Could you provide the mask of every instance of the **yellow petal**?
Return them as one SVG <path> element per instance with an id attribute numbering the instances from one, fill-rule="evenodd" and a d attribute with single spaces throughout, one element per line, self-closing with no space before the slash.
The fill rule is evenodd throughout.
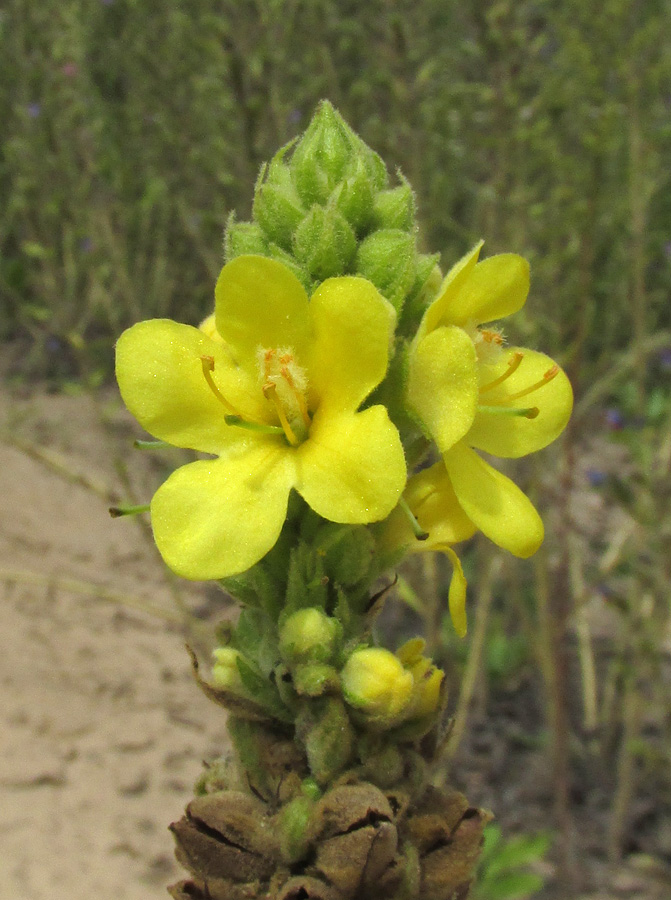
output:
<path id="1" fill-rule="evenodd" d="M 419 340 L 426 334 L 436 328 L 444 316 L 445 309 L 449 307 L 453 299 L 470 276 L 477 263 L 484 241 L 481 240 L 456 263 L 450 269 L 443 281 L 437 297 L 426 311 L 418 331 Z M 446 319 L 444 324 L 450 324 Z"/>
<path id="2" fill-rule="evenodd" d="M 226 384 L 226 395 L 241 412 L 254 413 L 258 404 L 253 387 L 245 374 L 233 366 L 222 344 L 214 341 L 198 329 L 165 319 L 156 319 L 138 323 L 123 333 L 116 345 L 116 375 L 122 397 L 128 409 L 150 434 L 173 445 L 213 453 L 240 439 L 240 431 L 226 426 L 224 418 L 226 411 L 210 389 L 203 374 L 201 355 L 214 358 L 214 377 L 220 385 Z"/>
<path id="3" fill-rule="evenodd" d="M 310 385 L 320 405 L 332 411 L 354 411 L 384 377 L 387 369 L 390 344 L 396 317 L 394 309 L 379 293 L 372 283 L 360 277 L 340 277 L 327 280 L 318 289 L 310 300 L 310 315 L 313 323 L 314 341 L 310 352 L 308 366 Z"/>
<path id="4" fill-rule="evenodd" d="M 397 430 L 389 419 L 385 408 L 378 405 L 355 414 L 324 415 L 320 409 L 316 415 L 311 426 L 309 438 L 295 450 L 299 476 L 296 488 L 316 513 L 331 521 L 350 524 L 367 523 L 384 519 L 395 506 L 404 487 L 406 478 L 405 458 Z"/>
<path id="5" fill-rule="evenodd" d="M 480 324 L 503 318 L 519 310 L 525 303 L 529 290 L 529 264 L 524 258 L 515 254 L 502 254 L 493 256 L 477 264 L 471 271 L 458 290 L 450 290 L 441 304 L 440 324 L 464 325 L 468 323 Z"/>
<path id="6" fill-rule="evenodd" d="M 544 532 L 542 520 L 532 504 L 524 494 L 512 481 L 492 467 L 462 441 L 445 454 L 444 461 L 458 500 L 467 515 L 480 530 L 496 544 L 517 556 L 525 558 L 535 553 L 542 542 Z"/>
<path id="7" fill-rule="evenodd" d="M 458 555 L 447 545 L 440 548 L 448 557 L 452 563 L 453 571 L 448 594 L 448 605 L 452 622 L 458 636 L 462 638 L 467 634 L 466 601 L 467 583 Z"/>
<path id="8" fill-rule="evenodd" d="M 288 499 L 295 475 L 291 450 L 278 439 L 258 438 L 254 440 L 236 454 L 218 459 L 197 461 L 177 469 L 157 491 L 151 503 L 151 520 L 157 546 L 168 566 L 180 576 L 193 580 L 219 579 L 245 571 L 265 555 L 275 544 L 285 519 Z"/>
<path id="9" fill-rule="evenodd" d="M 503 352 L 495 364 L 481 367 L 481 389 L 505 373 L 515 353 L 523 353 L 522 361 L 512 375 L 490 390 L 482 391 L 479 398 L 482 405 L 506 408 L 536 407 L 539 411 L 535 418 L 478 412 L 467 437 L 468 444 L 499 457 L 516 458 L 540 450 L 556 439 L 566 426 L 570 417 L 573 401 L 572 388 L 566 375 L 560 368 L 550 380 L 544 381 L 543 376 L 555 366 L 553 360 L 544 354 L 522 348 L 510 348 Z M 515 400 L 514 395 L 535 384 L 540 384 L 539 388 Z"/>
<path id="10" fill-rule="evenodd" d="M 251 374 L 257 373 L 258 366 L 257 355 L 259 348 L 286 348 L 291 350 L 300 365 L 305 366 L 311 328 L 308 313 L 308 298 L 300 282 L 286 266 L 274 260 L 256 256 L 239 256 L 222 268 L 215 290 L 215 309 L 216 329 L 230 349 L 236 362 Z"/>
<path id="11" fill-rule="evenodd" d="M 441 452 L 445 452 L 465 435 L 471 426 L 476 410 L 478 391 L 477 358 L 473 343 L 468 335 L 462 328 L 452 327 L 439 327 L 427 335 L 411 350 L 406 394 L 409 407 L 414 411 L 428 433 L 435 441 Z"/>

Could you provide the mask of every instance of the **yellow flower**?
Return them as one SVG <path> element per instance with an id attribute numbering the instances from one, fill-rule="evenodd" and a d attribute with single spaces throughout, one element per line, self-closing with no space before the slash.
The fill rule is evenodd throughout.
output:
<path id="1" fill-rule="evenodd" d="M 455 569 L 448 596 L 454 627 L 461 636 L 466 633 L 466 584 L 461 565 L 450 545 L 469 538 L 478 528 L 497 545 L 523 558 L 532 555 L 543 541 L 543 524 L 533 505 L 514 483 L 484 460 L 476 449 L 504 458 L 517 458 L 548 446 L 566 426 L 572 409 L 572 390 L 566 374 L 547 356 L 532 350 L 505 346 L 500 330 L 482 324 L 508 316 L 523 307 L 529 291 L 529 266 L 523 258 L 514 254 L 502 254 L 478 262 L 482 241 L 450 269 L 435 300 L 426 311 L 410 350 L 406 399 L 411 410 L 427 435 L 433 438 L 442 456 L 442 461 L 410 478 L 403 498 L 428 538 L 421 542 L 414 535 L 408 519 L 399 507 L 390 518 L 381 539 L 389 546 L 407 546 L 410 551 L 442 550 L 447 553 Z"/>
<path id="2" fill-rule="evenodd" d="M 412 675 L 414 684 L 412 703 L 412 713 L 407 717 L 413 719 L 422 718 L 436 712 L 441 702 L 441 687 L 444 677 L 444 672 L 435 666 L 430 658 L 423 656 L 423 651 L 426 645 L 422 638 L 417 637 L 409 640 L 396 651 L 397 656 L 404 666 Z"/>
<path id="3" fill-rule="evenodd" d="M 500 546 L 523 558 L 533 554 L 543 540 L 543 525 L 533 505 L 512 481 L 484 461 L 475 449 L 506 458 L 516 458 L 541 449 L 553 441 L 566 426 L 572 409 L 572 390 L 566 374 L 546 355 L 525 348 L 505 347 L 499 330 L 479 327 L 484 323 L 510 315 L 522 307 L 529 291 L 529 266 L 523 258 L 513 254 L 497 255 L 477 263 L 482 241 L 456 264 L 445 279 L 436 300 L 427 309 L 410 352 L 407 398 L 409 406 L 442 453 L 444 467 L 459 508 L 458 516 L 464 513 L 478 529 Z"/>
<path id="4" fill-rule="evenodd" d="M 165 319 L 142 322 L 125 331 L 117 345 L 116 376 L 125 404 L 149 433 L 171 444 L 215 455 L 215 459 L 199 460 L 177 469 L 157 491 L 150 506 L 156 544 L 170 568 L 190 579 L 216 579 L 245 571 L 274 546 L 284 522 L 290 490 L 296 489 L 317 514 L 334 522 L 356 524 L 382 520 L 395 506 L 406 480 L 405 460 L 398 432 L 381 405 L 356 411 L 386 373 L 395 312 L 368 281 L 353 276 L 325 280 L 310 300 L 294 275 L 281 263 L 261 257 L 240 256 L 223 268 L 215 290 L 215 328 L 210 333 Z"/>

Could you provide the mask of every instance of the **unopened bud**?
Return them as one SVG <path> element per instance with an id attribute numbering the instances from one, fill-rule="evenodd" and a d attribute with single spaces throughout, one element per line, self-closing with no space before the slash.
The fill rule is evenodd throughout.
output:
<path id="1" fill-rule="evenodd" d="M 253 218 L 260 225 L 265 237 L 288 251 L 291 247 L 291 243 L 293 232 L 306 214 L 295 191 L 291 186 L 281 186 L 268 183 L 264 183 L 257 188 L 253 205 Z"/>
<path id="2" fill-rule="evenodd" d="M 317 203 L 325 203 L 338 181 L 342 178 L 352 153 L 352 141 L 347 127 L 341 117 L 327 100 L 320 107 L 294 150 L 291 160 L 291 170 L 294 183 L 303 202 L 308 206 Z"/>
<path id="3" fill-rule="evenodd" d="M 391 652 L 383 648 L 363 648 L 351 654 L 341 673 L 341 679 L 343 694 L 347 703 L 356 709 L 372 724 L 390 726 L 401 719 L 411 699 L 414 685 L 412 674 L 404 669 L 402 662 Z"/>
<path id="4" fill-rule="evenodd" d="M 414 284 L 416 273 L 416 255 L 414 236 L 399 229 L 385 229 L 373 233 L 360 244 L 357 255 L 356 266 L 357 273 L 370 280 L 399 312 Z"/>
<path id="5" fill-rule="evenodd" d="M 415 222 L 415 202 L 413 193 L 408 181 L 402 178 L 402 184 L 395 188 L 378 192 L 374 200 L 374 224 L 379 229 L 399 229 L 406 232 L 412 232 Z"/>
<path id="6" fill-rule="evenodd" d="M 232 213 L 227 223 L 224 242 L 224 252 L 226 263 L 241 255 L 267 255 L 268 249 L 268 244 L 259 225 L 249 222 L 236 222 Z"/>
<path id="7" fill-rule="evenodd" d="M 280 653 L 288 665 L 299 663 L 323 663 L 330 659 L 333 652 L 338 629 L 336 620 L 328 616 L 320 609 L 312 607 L 299 610 L 288 617 L 280 629 L 279 644 Z"/>
<path id="8" fill-rule="evenodd" d="M 344 274 L 348 271 L 356 251 L 356 238 L 354 232 L 344 216 L 333 204 L 327 207 L 313 206 L 295 230 L 293 246 L 297 259 L 302 263 L 312 276 L 320 280 Z"/>
<path id="9" fill-rule="evenodd" d="M 212 683 L 214 687 L 241 693 L 245 692 L 244 686 L 241 679 L 237 663 L 238 658 L 242 655 L 236 650 L 229 647 L 222 647 L 214 649 L 213 654 L 215 662 L 212 668 Z"/>

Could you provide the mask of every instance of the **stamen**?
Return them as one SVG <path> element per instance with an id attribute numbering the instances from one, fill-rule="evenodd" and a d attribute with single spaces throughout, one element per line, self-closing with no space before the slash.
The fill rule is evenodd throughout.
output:
<path id="1" fill-rule="evenodd" d="M 537 417 L 540 411 L 538 407 L 524 408 L 512 408 L 504 406 L 493 406 L 477 405 L 478 412 L 497 415 L 508 415 L 533 419 Z"/>
<path id="2" fill-rule="evenodd" d="M 307 407 L 303 391 L 299 390 L 295 383 L 291 373 L 287 365 L 283 365 L 280 370 L 281 375 L 286 381 L 293 393 L 297 403 L 297 405 L 306 428 L 309 429 L 311 424 L 311 419 Z"/>
<path id="3" fill-rule="evenodd" d="M 266 383 L 262 388 L 264 396 L 272 401 L 274 405 L 283 430 L 287 439 L 292 446 L 296 446 L 300 443 L 296 435 L 292 429 L 281 403 L 277 395 L 277 389 L 275 384 L 271 383 Z"/>
<path id="4" fill-rule="evenodd" d="M 252 422 L 244 419 L 237 415 L 225 415 L 224 419 L 227 425 L 235 426 L 260 433 L 273 434 L 285 434 L 284 429 L 280 426 L 275 426 Z"/>
<path id="5" fill-rule="evenodd" d="M 511 400 L 515 400 L 528 395 L 553 380 L 559 371 L 559 366 L 555 364 L 547 371 L 544 374 L 540 380 L 528 387 L 506 398 L 506 402 Z"/>
<path id="6" fill-rule="evenodd" d="M 429 538 L 429 533 L 423 530 L 414 514 L 412 512 L 406 500 L 402 496 L 398 502 L 399 507 L 407 517 L 416 539 L 423 542 Z"/>
<path id="7" fill-rule="evenodd" d="M 215 364 L 214 356 L 200 356 L 203 374 L 211 390 L 215 396 L 229 412 L 232 416 L 237 416 L 238 414 L 234 407 L 226 400 L 214 382 L 211 374 L 214 370 Z"/>
<path id="8" fill-rule="evenodd" d="M 523 354 L 519 351 L 515 351 L 512 358 L 508 362 L 506 371 L 500 376 L 480 388 L 478 393 L 484 393 L 498 386 L 508 379 L 519 367 L 523 358 Z"/>

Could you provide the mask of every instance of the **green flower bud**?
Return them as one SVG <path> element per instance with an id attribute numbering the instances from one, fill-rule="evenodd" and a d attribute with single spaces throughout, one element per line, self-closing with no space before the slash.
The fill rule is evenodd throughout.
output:
<path id="1" fill-rule="evenodd" d="M 317 203 L 325 203 L 337 183 L 341 179 L 352 154 L 352 141 L 347 127 L 341 117 L 327 100 L 320 104 L 316 113 L 294 151 L 291 160 L 291 171 L 293 180 L 299 195 L 307 206 Z"/>
<path id="2" fill-rule="evenodd" d="M 314 206 L 296 229 L 293 244 L 295 255 L 312 276 L 320 280 L 343 274 L 348 271 L 356 251 L 356 238 L 354 232 L 344 216 L 334 205 L 327 207 Z"/>
<path id="3" fill-rule="evenodd" d="M 261 227 L 266 238 L 286 250 L 290 250 L 292 235 L 297 225 L 303 219 L 305 212 L 296 193 L 290 185 L 286 186 L 277 185 L 266 182 L 258 187 L 255 193 L 253 205 L 253 218 Z"/>
<path id="4" fill-rule="evenodd" d="M 313 815 L 315 801 L 303 793 L 293 799 L 282 808 L 277 818 L 277 827 L 279 835 L 280 852 L 284 861 L 289 864 L 295 863 L 305 855 L 310 845 Z"/>
<path id="5" fill-rule="evenodd" d="M 354 732 L 342 700 L 338 697 L 323 697 L 306 703 L 296 720 L 296 739 L 305 746 L 311 773 L 319 785 L 328 784 L 350 762 L 354 749 Z"/>
<path id="6" fill-rule="evenodd" d="M 374 212 L 373 197 L 373 184 L 362 157 L 356 158 L 354 172 L 343 181 L 336 190 L 335 206 L 345 217 L 355 231 L 360 231 L 367 227 L 372 220 Z"/>
<path id="7" fill-rule="evenodd" d="M 416 274 L 416 254 L 414 237 L 398 229 L 376 231 L 366 238 L 359 246 L 356 263 L 357 272 L 370 280 L 399 312 L 404 302 L 414 283 Z"/>
<path id="8" fill-rule="evenodd" d="M 328 691 L 333 692 L 339 687 L 339 678 L 336 669 L 332 666 L 321 664 L 298 664 L 293 671 L 293 681 L 296 692 L 300 695 L 305 695 L 314 697 L 320 696 Z"/>
<path id="9" fill-rule="evenodd" d="M 402 662 L 391 652 L 383 648 L 363 648 L 353 652 L 341 672 L 341 681 L 344 698 L 348 704 L 358 710 L 370 724 L 388 727 L 401 720 L 411 699 L 414 685 L 412 674 L 404 669 Z"/>
<path id="10" fill-rule="evenodd" d="M 280 653 L 288 665 L 311 662 L 318 663 L 326 662 L 332 656 L 338 631 L 337 621 L 316 608 L 305 608 L 297 611 L 288 617 L 280 629 L 279 642 Z"/>
<path id="11" fill-rule="evenodd" d="M 259 226 L 250 222 L 235 222 L 234 213 L 230 215 L 226 228 L 224 246 L 225 259 L 226 263 L 241 255 L 267 255 L 268 245 Z"/>
<path id="12" fill-rule="evenodd" d="M 214 687 L 221 689 L 229 690 L 238 693 L 246 693 L 240 674 L 237 663 L 241 655 L 238 651 L 230 647 L 220 647 L 213 650 L 213 655 L 215 662 L 212 668 L 212 683 Z"/>
<path id="13" fill-rule="evenodd" d="M 399 229 L 409 233 L 413 232 L 415 225 L 415 217 L 416 211 L 413 191 L 406 179 L 401 176 L 402 184 L 395 188 L 378 192 L 374 199 L 374 224 L 379 229 Z"/>

